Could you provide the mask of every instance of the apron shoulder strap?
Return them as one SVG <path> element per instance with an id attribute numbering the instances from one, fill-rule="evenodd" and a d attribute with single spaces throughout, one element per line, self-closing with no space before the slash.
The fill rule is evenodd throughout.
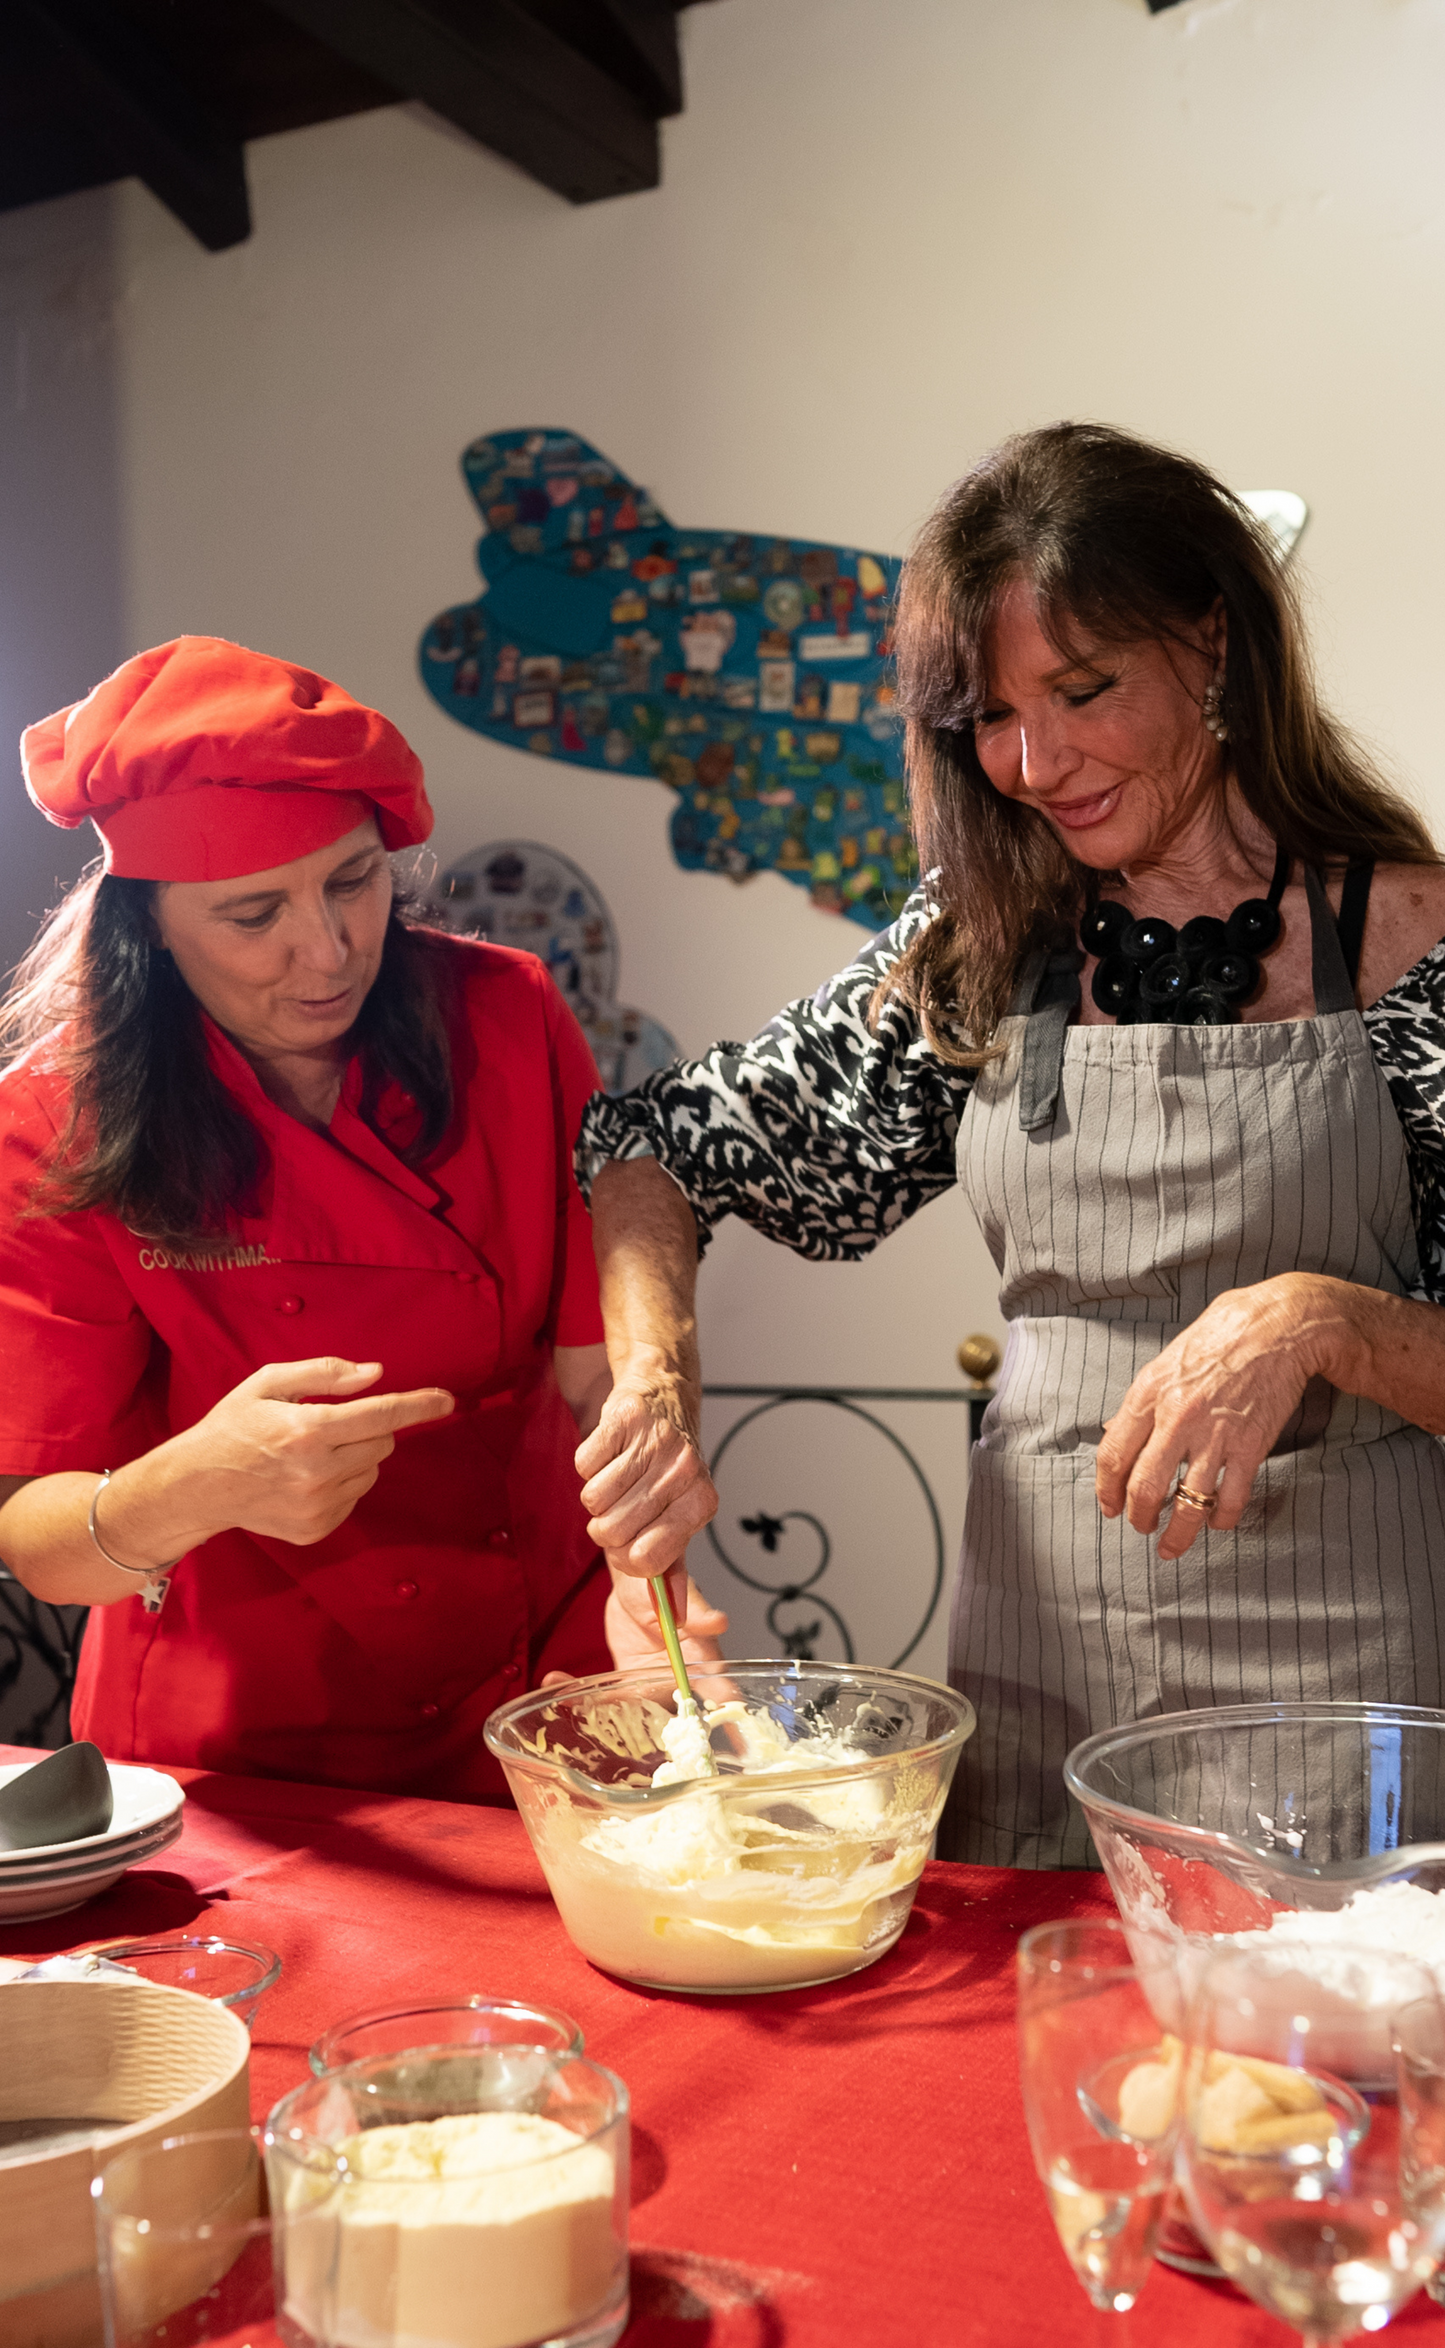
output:
<path id="1" fill-rule="evenodd" d="M 1018 1117 L 1023 1131 L 1034 1131 L 1052 1122 L 1056 1110 L 1067 1030 L 1080 997 L 1079 971 L 1084 957 L 1076 948 L 1050 952 L 1041 949 L 1026 960 L 1015 997 L 1015 1006 L 1028 1012 L 1018 1084 Z M 1027 999 L 1023 997 L 1024 980 L 1033 974 Z"/>
<path id="2" fill-rule="evenodd" d="M 1009 1005 L 1009 1016 L 1027 1016 L 1034 1009 L 1035 999 L 1048 958 L 1047 948 L 1039 947 L 1028 952 L 1019 964 Z"/>
<path id="3" fill-rule="evenodd" d="M 1312 969 L 1316 1014 L 1356 1010 L 1355 985 L 1373 869 L 1373 860 L 1356 860 L 1347 867 L 1338 924 L 1331 911 L 1320 871 L 1306 865 L 1304 877 L 1311 918 L 1312 946 Z"/>
<path id="4" fill-rule="evenodd" d="M 1358 858 L 1349 863 L 1344 877 L 1337 927 L 1346 969 L 1353 988 L 1357 978 L 1372 879 L 1375 863 L 1373 858 Z"/>

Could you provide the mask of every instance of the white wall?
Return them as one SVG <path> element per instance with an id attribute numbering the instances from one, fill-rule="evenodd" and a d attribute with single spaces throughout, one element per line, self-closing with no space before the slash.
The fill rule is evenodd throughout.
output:
<path id="1" fill-rule="evenodd" d="M 0 793 L 0 970 L 10 967 L 28 943 L 38 919 L 95 852 L 92 831 L 64 832 L 39 820 L 24 798 L 10 747 L 28 721 L 87 691 L 127 650 L 120 520 L 123 470 L 119 446 L 115 279 L 112 226 L 123 201 L 117 191 L 107 190 L 0 216 L 0 743 L 5 745 L 4 789 Z"/>
<path id="2" fill-rule="evenodd" d="M 625 991 L 694 1046 L 751 1028 L 844 960 L 859 935 L 773 875 L 737 887 L 675 869 L 666 842 L 669 795 L 651 782 L 558 769 L 481 741 L 448 722 L 418 684 L 413 647 L 428 616 L 473 589 L 473 515 L 456 466 L 463 444 L 486 428 L 539 422 L 578 430 L 653 488 L 675 519 L 900 549 L 940 488 L 1005 430 L 1065 414 L 1104 416 L 1194 449 L 1237 485 L 1297 488 L 1315 511 L 1301 554 L 1330 693 L 1445 819 L 1438 749 L 1443 308 L 1445 0 L 1193 0 L 1155 19 L 1132 0 L 719 0 L 684 17 L 689 107 L 667 130 L 661 191 L 575 212 L 421 113 L 404 108 L 261 142 L 249 154 L 257 234 L 233 254 L 205 256 L 137 185 L 0 222 L 0 269 L 16 256 L 38 316 L 67 268 L 48 241 L 87 229 L 115 306 L 87 358 L 114 516 L 98 511 L 99 580 L 74 545 L 75 467 L 96 461 L 82 421 L 11 414 L 6 429 L 66 523 L 50 549 L 25 539 L 5 610 L 5 692 L 57 699 L 25 614 L 74 612 L 73 641 L 100 660 L 184 628 L 229 633 L 328 670 L 396 716 L 428 761 L 443 858 L 504 831 L 552 840 L 594 872 L 621 922 Z M 958 1336 L 996 1321 L 988 1263 L 957 1198 L 946 1199 L 862 1268 L 806 1267 L 729 1227 L 703 1278 L 710 1376 L 947 1385 Z M 957 1531 L 961 1411 L 894 1421 L 921 1428 Z M 874 1566 L 901 1549 L 887 1501 L 853 1533 Z"/>

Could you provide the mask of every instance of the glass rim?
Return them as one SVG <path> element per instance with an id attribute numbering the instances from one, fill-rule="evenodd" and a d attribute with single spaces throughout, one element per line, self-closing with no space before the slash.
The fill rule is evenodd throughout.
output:
<path id="1" fill-rule="evenodd" d="M 252 1960 L 260 1970 L 260 1977 L 225 1993 L 211 1996 L 203 1990 L 191 1993 L 210 1997 L 210 2001 L 227 2007 L 258 1997 L 273 1986 L 282 1972 L 282 1956 L 262 1944 L 246 1944 L 217 1934 L 205 1935 L 158 1935 L 99 1944 L 94 1952 L 113 1962 L 123 1962 L 127 1956 L 137 1957 L 188 1952 L 234 1955 Z"/>
<path id="2" fill-rule="evenodd" d="M 389 2023 L 442 2013 L 483 2012 L 539 2017 L 564 2028 L 566 2044 L 550 2052 L 580 2054 L 585 2052 L 585 2035 L 574 2017 L 562 2010 L 533 2001 L 459 1992 L 454 1996 L 427 1997 L 423 2002 L 395 2005 L 349 2016 L 318 2035 L 307 2052 L 315 2076 L 328 2076 L 348 2065 L 330 2060 L 328 2054 L 353 2034 Z M 540 2041 L 513 2040 L 507 2041 L 452 2042 L 467 2051 L 488 2043 L 542 2045 Z M 350 2058 L 353 2062 L 388 2059 L 380 2054 Z M 396 2049 L 391 2060 L 416 2049 Z M 421 2041 L 422 2045 L 449 2042 Z"/>
<path id="3" fill-rule="evenodd" d="M 1334 2073 L 1325 2072 L 1306 2075 L 1325 2079 L 1343 2109 L 1342 2115 L 1331 2108 L 1331 2116 L 1342 2121 L 1340 2132 L 1346 2149 L 1353 2155 L 1368 2142 L 1372 2118 L 1366 2094 L 1354 2084 Z M 1212 2164 L 1240 2163 L 1241 2168 L 1258 2163 L 1262 2156 L 1260 2147 L 1237 2147 L 1213 2142 L 1200 2148 L 1207 2149 Z M 1192 2124 L 1192 2103 L 1197 2081 L 1192 2082 L 1185 2076 L 1179 2089 L 1175 2118 L 1178 2135 L 1186 2139 L 1195 2133 Z M 1296 2148 L 1282 2146 L 1278 2151 L 1289 2156 Z M 1302 2169 L 1312 2165 L 1307 2162 L 1300 2162 Z M 1293 2069 L 1304 2066 L 1280 2066 Z"/>
<path id="4" fill-rule="evenodd" d="M 264 2173 L 264 2156 L 274 2147 L 270 2127 L 253 2123 L 247 2127 L 184 2131 L 147 2145 L 129 2147 L 104 2164 L 92 2178 L 89 2189 L 98 2223 L 102 2218 L 113 2228 L 123 2226 L 156 2242 L 210 2240 L 234 2236 L 266 2236 L 271 2233 L 276 2213 L 270 2211 L 243 2219 L 213 2221 L 206 2219 L 178 2224 L 158 2223 L 122 2206 L 110 2198 L 113 2173 L 132 2163 L 139 2164 L 181 2151 L 191 2156 L 197 2146 L 222 2144 L 249 2145 L 259 2173 Z M 298 2131 L 284 2149 L 299 2165 L 326 2176 L 338 2187 L 345 2181 L 346 2167 L 331 2147 Z"/>
<path id="5" fill-rule="evenodd" d="M 1178 1831 L 1257 1860 L 1258 1849 L 1225 1830 L 1197 1826 L 1141 1808 L 1091 1782 L 1089 1773 L 1099 1761 L 1146 1746 L 1202 1733 L 1274 1727 L 1368 1727 L 1421 1728 L 1445 1733 L 1445 1708 L 1397 1705 L 1366 1699 L 1281 1699 L 1229 1706 L 1202 1707 L 1117 1723 L 1080 1741 L 1066 1755 L 1063 1771 L 1066 1790 L 1091 1817 L 1096 1813 L 1114 1827 L 1155 1836 Z M 1405 1865 L 1419 1864 L 1424 1856 L 1445 1857 L 1445 1840 L 1400 1846 L 1387 1856 Z"/>
<path id="6" fill-rule="evenodd" d="M 1028 1928 L 1020 1937 L 1017 1946 L 1018 1964 L 1032 1963 L 1049 1936 L 1101 1932 L 1116 1940 L 1121 1952 L 1121 1960 L 1118 1964 L 1101 1966 L 1095 1969 L 1100 1977 L 1137 1973 L 1123 1920 L 1116 1915 L 1045 1920 Z"/>
<path id="7" fill-rule="evenodd" d="M 294 2140 L 318 2146 L 339 2166 L 344 2184 L 382 2191 L 428 2182 L 414 2178 L 371 2178 L 349 2169 L 339 2150 L 292 2123 L 291 2110 L 304 2099 L 358 2083 L 369 2084 L 364 2075 L 394 2067 L 402 2056 L 375 2056 L 301 2083 L 275 2104 L 264 2129 L 267 2143 L 285 2151 Z M 547 2056 L 555 2072 L 580 2066 L 606 2085 L 612 2107 L 584 2131 L 569 2129 L 576 2143 L 506 2165 L 508 2175 L 543 2168 L 550 2162 L 567 2158 L 580 2146 L 596 2143 L 609 2129 L 630 2118 L 630 2097 L 625 2084 L 615 2072 L 586 2055 L 536 2048 L 531 2050 Z M 481 2048 L 453 2043 L 405 2050 L 405 2059 L 442 2057 L 474 2060 Z M 516 2112 L 517 2106 L 483 2107 L 460 2113 L 431 2113 L 432 2119 L 487 2116 L 491 2109 Z M 399 2090 L 393 2100 L 404 2103 L 406 2090 Z M 418 2102 L 434 2102 L 436 2098 L 418 2094 Z M 351 2131 L 352 2135 L 369 2132 L 360 2125 Z M 545 2113 L 526 2113 L 532 2117 L 553 2117 Z M 377 2125 L 407 2124 L 388 2120 Z M 444 2184 L 455 2180 L 437 2179 Z"/>
<path id="8" fill-rule="evenodd" d="M 619 1808 L 664 1803 L 700 1789 L 715 1794 L 742 1789 L 747 1772 L 659 1786 L 604 1785 L 566 1763 L 527 1746 L 516 1732 L 516 1723 L 538 1710 L 585 1695 L 632 1695 L 649 1683 L 671 1697 L 676 1685 L 665 1657 L 621 1670 L 587 1675 L 552 1690 L 527 1690 L 495 1709 L 484 1725 L 484 1740 L 489 1751 L 505 1766 L 544 1779 L 564 1778 Z M 883 1692 L 899 1687 L 928 1696 L 954 1714 L 950 1724 L 935 1736 L 892 1752 L 859 1756 L 858 1762 L 812 1772 L 804 1768 L 786 1773 L 795 1787 L 812 1780 L 849 1784 L 859 1775 L 901 1763 L 928 1760 L 962 1747 L 977 1727 L 977 1712 L 968 1697 L 945 1683 L 882 1667 L 804 1662 L 797 1658 L 726 1658 L 713 1669 L 692 1672 L 693 1683 L 705 1687 L 710 1679 L 726 1680 L 744 1672 L 766 1673 L 774 1680 L 798 1685 L 833 1684 Z"/>

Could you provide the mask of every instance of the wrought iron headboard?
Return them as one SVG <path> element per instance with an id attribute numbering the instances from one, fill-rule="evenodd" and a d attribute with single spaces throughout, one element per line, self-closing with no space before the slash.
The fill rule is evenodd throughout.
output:
<path id="1" fill-rule="evenodd" d="M 982 1335 L 967 1338 L 957 1351 L 960 1369 L 973 1380 L 969 1388 L 880 1388 L 789 1385 L 759 1386 L 722 1384 L 703 1386 L 704 1399 L 751 1401 L 757 1405 L 735 1420 L 715 1447 L 709 1463 L 715 1477 L 736 1438 L 762 1418 L 795 1404 L 820 1404 L 846 1412 L 884 1438 L 907 1467 L 925 1504 L 933 1549 L 929 1594 L 925 1614 L 889 1667 L 899 1668 L 915 1651 L 934 1621 L 943 1590 L 946 1568 L 944 1533 L 936 1497 L 919 1461 L 897 1432 L 862 1404 L 967 1404 L 969 1448 L 981 1433 L 984 1413 L 993 1397 L 991 1379 L 1002 1357 L 994 1340 Z M 765 1554 L 775 1554 L 787 1523 L 810 1525 L 819 1543 L 819 1560 L 807 1576 L 778 1585 L 747 1571 L 727 1549 L 715 1519 L 706 1529 L 708 1542 L 725 1570 L 752 1591 L 770 1598 L 765 1618 L 782 1654 L 811 1659 L 810 1629 L 780 1621 L 780 1611 L 806 1599 L 828 1617 L 842 1642 L 845 1661 L 856 1661 L 853 1638 L 842 1612 L 817 1588 L 833 1562 L 833 1542 L 827 1527 L 811 1511 L 796 1509 L 776 1516 L 760 1510 L 738 1520 L 740 1530 L 757 1541 Z"/>

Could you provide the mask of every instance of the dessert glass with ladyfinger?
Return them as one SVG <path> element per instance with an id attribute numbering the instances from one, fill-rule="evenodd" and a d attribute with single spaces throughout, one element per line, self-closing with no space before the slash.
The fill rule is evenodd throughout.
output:
<path id="1" fill-rule="evenodd" d="M 1433 1975 L 1419 1964 L 1370 1949 L 1336 1951 L 1328 1990 L 1297 1971 L 1284 1980 L 1253 1946 L 1238 1942 L 1219 1946 L 1191 1995 L 1186 2043 L 1160 2043 L 1152 2067 L 1174 2074 L 1180 2175 L 1192 2221 L 1222 2270 L 1262 2307 L 1297 2328 L 1308 2348 L 1319 2348 L 1382 2328 L 1432 2275 L 1445 2255 L 1445 2009 Z M 1341 2046 L 1341 2003 L 1357 2004 L 1391 2048 L 1392 2076 L 1363 2095 L 1329 2068 L 1326 2058 Z M 1158 2086 L 1141 2064 L 1119 2105 L 1136 2118 L 1159 2098 Z"/>

